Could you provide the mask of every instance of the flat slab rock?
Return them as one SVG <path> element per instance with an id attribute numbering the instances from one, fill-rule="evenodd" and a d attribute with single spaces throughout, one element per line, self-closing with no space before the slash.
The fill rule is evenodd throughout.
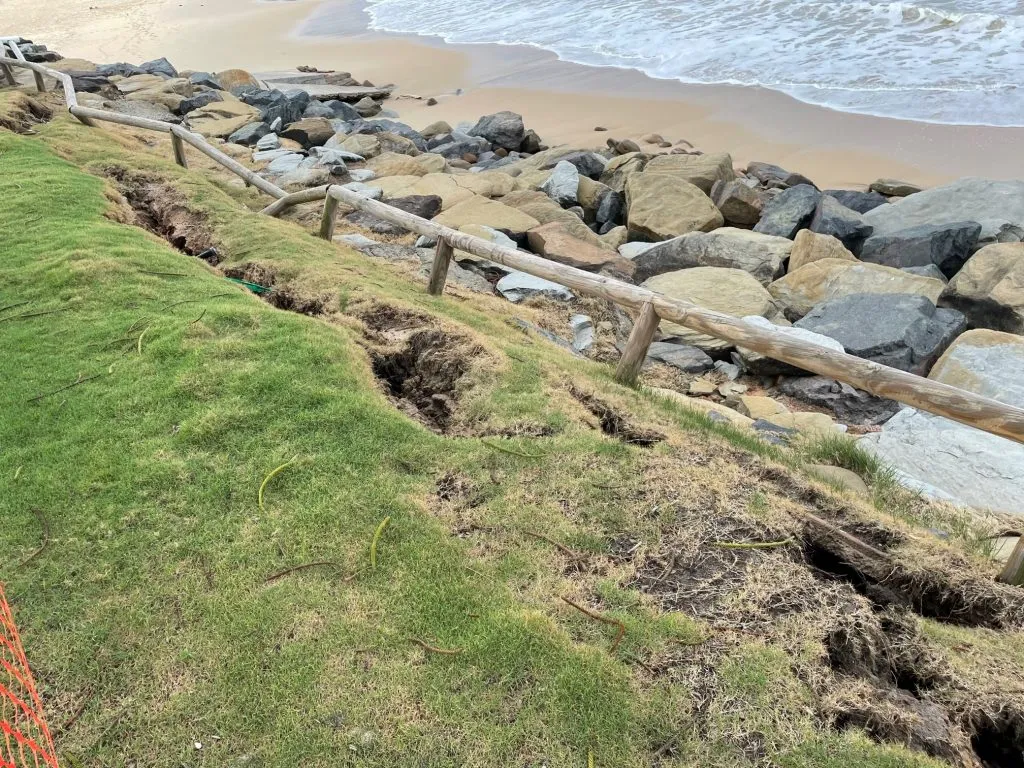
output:
<path id="1" fill-rule="evenodd" d="M 321 101 L 337 100 L 347 102 L 356 102 L 367 97 L 374 99 L 383 99 L 389 96 L 394 88 L 388 87 L 345 86 L 304 83 L 294 83 L 283 81 L 266 80 L 265 85 L 267 89 L 276 89 L 281 91 L 298 90 L 304 91 L 312 98 Z"/>
<path id="2" fill-rule="evenodd" d="M 1024 445 L 912 408 L 904 408 L 886 424 L 881 432 L 865 436 L 858 444 L 874 453 L 896 470 L 902 483 L 929 496 L 972 507 L 1024 515 Z M 1024 337 L 988 330 L 972 330 L 959 337 L 934 367 L 929 378 L 1024 408 Z"/>

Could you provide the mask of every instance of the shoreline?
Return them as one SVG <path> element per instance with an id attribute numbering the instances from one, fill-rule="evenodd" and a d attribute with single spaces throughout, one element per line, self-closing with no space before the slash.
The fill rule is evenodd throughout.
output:
<path id="1" fill-rule="evenodd" d="M 439 38 L 370 31 L 360 5 L 350 0 L 294 0 L 254 2 L 250 0 L 130 0 L 130 11 L 87 5 L 91 0 L 72 0 L 62 19 L 49 18 L 29 0 L 10 0 L 17 30 L 71 56 L 105 61 L 167 57 L 180 68 L 213 70 L 240 67 L 258 72 L 304 65 L 350 71 L 358 80 L 397 84 L 396 97 L 386 104 L 416 129 L 440 119 L 454 124 L 505 109 L 519 112 L 546 143 L 600 147 L 608 137 L 636 139 L 653 131 L 673 142 L 684 139 L 705 151 L 728 151 L 738 166 L 753 160 L 768 161 L 802 173 L 824 187 L 862 188 L 878 177 L 897 177 L 929 187 L 967 175 L 997 179 L 1024 178 L 1024 128 L 934 124 L 844 112 L 808 104 L 780 92 L 745 86 L 688 84 L 652 78 L 634 69 L 574 64 L 531 45 L 447 44 Z M 318 25 L 323 33 L 310 36 L 309 30 Z M 609 129 L 607 133 L 594 132 L 596 125 Z M 428 96 L 440 102 L 427 108 Z"/>

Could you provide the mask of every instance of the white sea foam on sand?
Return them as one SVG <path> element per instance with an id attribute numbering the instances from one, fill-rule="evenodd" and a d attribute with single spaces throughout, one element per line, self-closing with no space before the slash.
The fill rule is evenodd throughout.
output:
<path id="1" fill-rule="evenodd" d="M 804 101 L 847 111 L 950 124 L 1024 126 L 1024 5 L 1015 0 L 930 0 L 930 5 L 862 0 L 466 0 L 366 0 L 370 28 L 383 31 L 439 36 L 451 43 L 528 44 L 551 51 L 563 59 L 582 64 L 636 68 L 654 77 L 692 83 L 722 83 L 762 86 L 784 92 Z"/>

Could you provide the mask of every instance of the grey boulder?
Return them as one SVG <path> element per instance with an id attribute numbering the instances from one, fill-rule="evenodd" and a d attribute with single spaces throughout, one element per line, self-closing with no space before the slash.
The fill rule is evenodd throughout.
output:
<path id="1" fill-rule="evenodd" d="M 826 195 L 821 197 L 808 228 L 813 232 L 832 236 L 839 240 L 850 251 L 857 253 L 861 244 L 872 232 L 872 227 L 864 222 L 860 214 L 855 211 L 844 206 L 835 198 Z"/>
<path id="2" fill-rule="evenodd" d="M 860 260 L 900 268 L 934 265 L 948 278 L 956 274 L 975 250 L 982 230 L 980 223 L 970 221 L 961 221 L 947 224 L 924 224 L 889 233 L 868 237 L 861 246 Z"/>
<path id="3" fill-rule="evenodd" d="M 228 142 L 247 146 L 254 146 L 264 137 L 272 133 L 270 126 L 263 122 L 250 123 L 237 130 L 228 137 Z"/>
<path id="4" fill-rule="evenodd" d="M 576 205 L 580 178 L 580 174 L 576 167 L 567 161 L 560 161 L 555 167 L 548 179 L 540 186 L 540 190 L 562 207 L 566 208 Z"/>
<path id="5" fill-rule="evenodd" d="M 888 204 L 888 198 L 876 192 L 864 192 L 852 190 L 826 190 L 822 193 L 832 197 L 844 206 L 859 213 L 863 214 L 880 206 Z"/>
<path id="6" fill-rule="evenodd" d="M 849 295 L 823 302 L 812 309 L 810 313 L 796 323 L 795 327 L 816 332 L 838 340 L 849 354 L 924 376 L 949 344 L 966 329 L 966 321 L 962 313 L 955 310 L 939 309 L 926 297 L 907 294 L 880 294 L 863 293 Z"/>
<path id="7" fill-rule="evenodd" d="M 608 162 L 605 158 L 594 152 L 578 151 L 566 154 L 552 160 L 542 166 L 543 169 L 551 168 L 562 162 L 571 163 L 581 175 L 593 179 L 599 179 L 604 172 Z"/>
<path id="8" fill-rule="evenodd" d="M 799 184 L 783 191 L 765 205 L 761 219 L 753 228 L 754 232 L 792 239 L 800 229 L 806 228 L 814 215 L 822 194 L 813 186 L 806 184 Z"/>
<path id="9" fill-rule="evenodd" d="M 766 186 L 789 187 L 804 185 L 816 186 L 811 180 L 799 173 L 794 173 L 773 164 L 761 162 L 750 162 L 747 167 L 747 173 Z"/>
<path id="10" fill-rule="evenodd" d="M 525 136 L 525 129 L 522 116 L 509 111 L 504 111 L 481 117 L 478 121 L 467 133 L 472 136 L 482 137 L 494 146 L 503 148 L 509 151 L 519 150 Z"/>
<path id="11" fill-rule="evenodd" d="M 727 225 L 750 226 L 757 224 L 761 217 L 766 201 L 766 192 L 751 187 L 739 179 L 729 181 L 716 181 L 711 188 L 711 198 L 722 214 L 724 220 Z"/>
<path id="12" fill-rule="evenodd" d="M 693 346 L 668 342 L 653 342 L 650 346 L 647 353 L 647 359 L 666 364 L 676 368 L 685 373 L 694 374 L 706 372 L 714 366 L 714 361 L 702 350 Z"/>
<path id="13" fill-rule="evenodd" d="M 640 283 L 654 276 L 677 270 L 698 267 L 724 267 L 740 269 L 750 274 L 763 285 L 767 285 L 783 274 L 783 266 L 793 246 L 793 242 L 787 239 L 729 227 L 725 227 L 708 232 L 692 232 L 656 245 L 633 258 L 634 268 L 633 281 Z"/>
<path id="14" fill-rule="evenodd" d="M 216 91 L 204 91 L 182 100 L 177 109 L 177 114 L 184 115 L 194 110 L 214 102 L 219 102 L 223 100 L 222 95 Z"/>
<path id="15" fill-rule="evenodd" d="M 517 303 L 527 298 L 541 296 L 561 300 L 571 300 L 575 297 L 570 290 L 559 284 L 521 272 L 515 271 L 503 277 L 495 286 L 496 290 L 509 301 Z"/>

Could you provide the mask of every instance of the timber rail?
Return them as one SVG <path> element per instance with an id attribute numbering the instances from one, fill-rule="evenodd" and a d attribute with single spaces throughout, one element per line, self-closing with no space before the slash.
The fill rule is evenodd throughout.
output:
<path id="1" fill-rule="evenodd" d="M 833 350 L 748 323 L 743 320 L 625 282 L 574 268 L 445 227 L 333 184 L 288 194 L 182 126 L 79 105 L 70 75 L 24 60 L 14 38 L 0 38 L 0 72 L 12 86 L 17 84 L 10 67 L 32 70 L 38 91 L 47 91 L 44 75 L 54 78 L 62 85 L 69 112 L 86 125 L 93 127 L 98 120 L 170 134 L 175 161 L 186 168 L 185 145 L 191 146 L 275 200 L 261 212 L 275 217 L 296 204 L 325 200 L 319 236 L 331 241 L 339 204 L 365 212 L 437 241 L 436 252 L 428 284 L 429 294 L 441 296 L 455 248 L 511 268 L 640 312 L 614 377 L 620 382 L 633 385 L 661 320 L 667 320 L 808 371 L 827 376 L 881 397 L 891 399 L 1024 444 L 1024 409 L 936 381 Z M 8 46 L 15 57 L 3 56 Z"/>

